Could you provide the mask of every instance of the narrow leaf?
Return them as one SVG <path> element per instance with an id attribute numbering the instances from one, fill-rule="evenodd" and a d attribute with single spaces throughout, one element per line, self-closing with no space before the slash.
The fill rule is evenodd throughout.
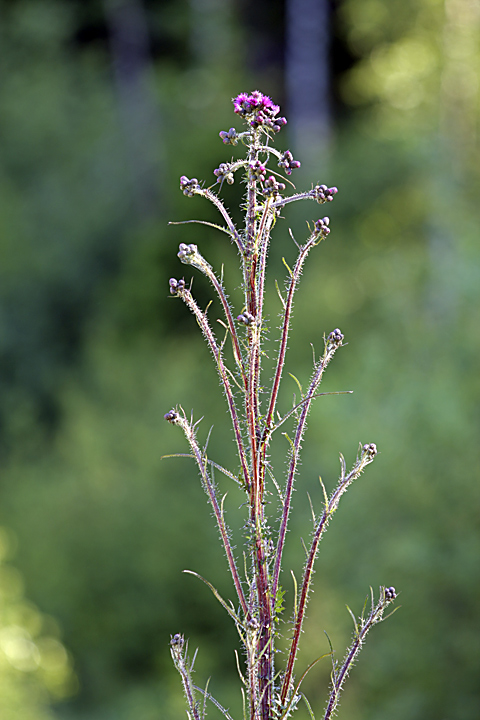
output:
<path id="1" fill-rule="evenodd" d="M 286 304 L 280 291 L 277 280 L 275 280 L 275 286 L 284 311 L 285 311 L 286 307 Z"/>
<path id="2" fill-rule="evenodd" d="M 231 716 L 225 708 L 209 693 L 201 688 L 197 686 L 193 685 L 194 689 L 200 692 L 207 699 L 211 701 L 224 716 L 229 720 L 233 720 Z"/>
<path id="3" fill-rule="evenodd" d="M 299 389 L 301 397 L 303 398 L 303 390 L 301 385 L 299 381 L 292 373 L 288 373 L 296 383 Z"/>
<path id="4" fill-rule="evenodd" d="M 316 518 L 314 510 L 312 501 L 309 493 L 307 491 L 307 495 L 309 502 L 312 515 L 312 520 L 314 527 L 316 524 Z"/>
<path id="5" fill-rule="evenodd" d="M 293 570 L 290 570 L 293 579 L 294 587 L 294 617 L 296 620 L 297 616 L 297 612 L 298 608 L 297 604 L 298 598 L 298 588 L 296 578 L 294 574 Z"/>
<path id="6" fill-rule="evenodd" d="M 284 257 L 282 257 L 282 261 L 283 263 L 287 269 L 290 276 L 291 278 L 293 275 L 292 270 L 291 270 L 286 261 Z"/>
<path id="7" fill-rule="evenodd" d="M 245 687 L 247 686 L 247 683 L 242 672 L 241 671 L 239 658 L 237 650 L 235 648 L 234 652 L 236 660 L 237 670 L 239 676 L 242 682 Z"/>
<path id="8" fill-rule="evenodd" d="M 184 221 L 171 221 L 167 224 L 172 225 L 177 225 L 194 223 L 207 225 L 223 232 L 232 237 L 232 233 L 226 228 L 213 223 L 207 221 L 197 220 L 188 220 Z"/>
<path id="9" fill-rule="evenodd" d="M 324 498 L 325 510 L 326 511 L 328 511 L 329 501 L 325 486 L 321 477 L 320 475 L 319 477 L 319 481 L 322 488 Z"/>
<path id="10" fill-rule="evenodd" d="M 197 573 L 193 571 L 187 570 L 182 571 L 187 574 L 191 574 L 201 580 L 209 587 L 216 598 L 235 622 L 235 623 L 240 624 L 240 621 L 233 609 L 223 599 L 213 585 L 204 578 Z"/>
<path id="11" fill-rule="evenodd" d="M 179 457 L 194 458 L 194 455 L 187 453 L 177 453 L 173 454 L 162 455 L 160 459 L 164 459 L 168 458 Z"/>
<path id="12" fill-rule="evenodd" d="M 346 607 L 351 616 L 352 617 L 355 629 L 355 633 L 358 638 L 359 633 L 357 620 L 354 614 L 348 605 L 346 605 Z"/>
<path id="13" fill-rule="evenodd" d="M 309 702 L 305 695 L 302 693 L 301 695 L 307 707 L 311 720 L 316 720 L 313 712 Z"/>

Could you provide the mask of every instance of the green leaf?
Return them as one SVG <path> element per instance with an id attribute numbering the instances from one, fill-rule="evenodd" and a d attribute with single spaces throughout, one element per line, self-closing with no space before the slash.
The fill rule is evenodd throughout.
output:
<path id="1" fill-rule="evenodd" d="M 201 580 L 209 587 L 216 598 L 235 622 L 235 623 L 241 625 L 240 620 L 236 614 L 233 608 L 228 605 L 223 599 L 213 585 L 204 578 L 197 573 L 193 571 L 187 570 L 183 570 L 184 573 L 193 575 Z"/>
<path id="2" fill-rule="evenodd" d="M 291 277 L 293 277 L 293 275 L 292 271 L 288 265 L 284 257 L 282 257 L 282 261 L 283 263 L 287 269 L 290 276 Z"/>
<path id="3" fill-rule="evenodd" d="M 299 389 L 301 397 L 303 398 L 303 390 L 301 385 L 299 381 L 292 373 L 288 373 L 296 383 Z"/>

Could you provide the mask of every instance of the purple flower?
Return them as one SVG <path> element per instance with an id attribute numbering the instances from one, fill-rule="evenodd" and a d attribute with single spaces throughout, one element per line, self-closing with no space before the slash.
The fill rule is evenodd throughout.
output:
<path id="1" fill-rule="evenodd" d="M 271 98 L 258 91 L 254 91 L 249 95 L 245 93 L 241 93 L 233 100 L 234 106 L 234 112 L 247 121 L 251 127 L 255 128 L 262 127 L 271 128 L 274 132 L 278 132 L 282 126 L 286 124 L 286 118 L 277 118 L 280 108 L 278 105 L 274 104 Z M 222 134 L 222 140 L 226 141 Z"/>

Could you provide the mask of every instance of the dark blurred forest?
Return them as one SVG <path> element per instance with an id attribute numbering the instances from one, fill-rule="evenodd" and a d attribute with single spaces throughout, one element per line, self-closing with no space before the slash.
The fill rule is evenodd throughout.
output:
<path id="1" fill-rule="evenodd" d="M 234 654 L 235 629 L 207 588 L 182 570 L 195 569 L 228 597 L 232 595 L 226 565 L 193 462 L 160 456 L 187 450 L 180 432 L 162 419 L 177 402 L 214 427 L 210 448 L 218 463 L 233 463 L 233 447 L 215 371 L 196 325 L 183 304 L 168 297 L 168 277 L 185 274 L 176 256 L 179 242 L 196 242 L 214 267 L 222 266 L 234 301 L 240 303 L 237 259 L 225 236 L 200 225 L 167 226 L 169 220 L 217 220 L 213 210 L 198 198 L 184 198 L 178 187 L 181 174 L 214 182 L 213 169 L 232 155 L 217 133 L 237 125 L 230 99 L 241 91 L 261 90 L 280 104 L 290 123 L 274 141 L 304 162 L 293 179 L 300 190 L 323 181 L 340 189 L 329 210 L 332 234 L 307 264 L 295 308 L 295 328 L 285 369 L 306 383 L 311 369 L 311 341 L 318 350 L 323 334 L 339 326 L 349 343 L 326 374 L 325 391 L 354 389 L 354 395 L 322 396 L 311 415 L 284 573 L 285 589 L 291 591 L 290 567 L 300 574 L 303 553 L 300 538 L 310 532 L 307 491 L 320 506 L 319 474 L 330 489 L 338 476 L 338 452 L 353 460 L 359 442 L 376 442 L 381 454 L 347 495 L 323 543 L 299 666 L 328 651 L 327 631 L 340 658 L 353 630 L 345 603 L 358 613 L 371 586 L 394 585 L 400 593 L 400 612 L 373 631 L 347 686 L 339 714 L 343 720 L 477 720 L 480 714 L 479 552 L 480 542 L 480 314 L 480 7 L 476 0 L 264 0 L 0 0 L 0 716 L 5 720 L 174 720 L 185 716 L 182 692 L 168 653 L 170 634 L 182 631 L 199 650 L 195 679 L 201 686 L 212 675 L 211 690 L 237 719 L 242 712 Z M 319 209 L 305 202 L 276 227 L 270 262 L 270 310 L 273 330 L 278 309 L 274 281 L 283 281 L 286 262 L 295 257 L 288 226 L 300 241 Z M 326 659 L 311 673 L 304 687 L 318 718 L 323 709 L 331 669 Z M 242 525 L 238 496 L 225 484 L 229 523 Z M 241 183 L 221 191 L 238 220 Z M 194 287 L 201 305 L 210 301 L 209 287 L 197 276 Z M 296 387 L 285 386 L 285 408 Z"/>

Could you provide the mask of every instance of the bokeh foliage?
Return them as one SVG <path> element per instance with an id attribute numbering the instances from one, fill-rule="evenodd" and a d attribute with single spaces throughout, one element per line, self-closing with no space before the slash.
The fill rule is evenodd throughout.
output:
<path id="1" fill-rule="evenodd" d="M 193 568 L 229 595 L 225 565 L 194 468 L 187 459 L 160 459 L 163 454 L 186 451 L 179 434 L 161 419 L 175 402 L 204 416 L 204 433 L 214 423 L 210 452 L 220 462 L 228 465 L 233 445 L 210 357 L 184 307 L 168 297 L 168 277 L 184 274 L 175 256 L 179 241 L 195 242 L 216 268 L 222 264 L 234 298 L 239 281 L 235 256 L 224 237 L 195 226 L 167 226 L 167 220 L 216 219 L 197 198 L 185 199 L 176 187 L 180 173 L 213 181 L 212 169 L 230 156 L 216 134 L 234 123 L 228 98 L 253 86 L 281 97 L 278 75 L 259 70 L 247 79 L 241 65 L 255 39 L 241 23 L 245 16 L 221 16 L 223 42 L 213 46 L 208 13 L 195 23 L 196 36 L 188 23 L 202 4 L 146 2 L 154 49 L 149 88 L 160 121 L 151 146 L 159 209 L 145 217 L 135 203 L 133 174 L 106 43 L 101 41 L 101 3 L 1 2 L 0 123 L 4 140 L 0 165 L 0 357 L 2 476 L 0 491 L 0 520 L 18 540 L 14 576 L 24 578 L 29 618 L 54 617 L 62 630 L 41 630 L 64 651 L 65 687 L 74 690 L 71 657 L 80 683 L 75 697 L 48 710 L 46 677 L 1 661 L 0 669 L 19 709 L 10 717 L 40 720 L 52 713 L 74 720 L 177 718 L 184 713 L 178 681 L 170 668 L 168 634 L 183 631 L 199 649 L 198 683 L 213 675 L 212 690 L 232 709 L 237 708 L 233 630 L 209 592 L 180 570 Z M 343 718 L 475 719 L 478 715 L 478 484 L 480 251 L 478 246 L 480 18 L 475 4 L 466 0 L 393 2 L 345 0 L 337 5 L 335 30 L 352 67 L 338 78 L 336 90 L 344 105 L 328 167 L 316 177 L 295 176 L 298 188 L 320 180 L 341 188 L 330 210 L 332 235 L 308 262 L 295 308 L 296 325 L 286 369 L 305 382 L 310 373 L 311 341 L 319 349 L 323 333 L 340 326 L 348 341 L 327 374 L 324 390 L 354 389 L 354 395 L 321 397 L 310 419 L 284 581 L 291 590 L 290 566 L 299 574 L 303 557 L 299 537 L 309 534 L 308 490 L 317 508 L 321 501 L 318 474 L 330 488 L 338 471 L 338 451 L 352 459 L 359 442 L 376 442 L 382 454 L 347 496 L 323 543 L 301 662 L 306 663 L 327 650 L 326 629 L 340 656 L 352 629 L 344 603 L 359 611 L 370 585 L 395 584 L 403 609 L 371 635 L 340 707 Z M 294 258 L 288 225 L 300 242 L 306 221 L 318 218 L 315 206 L 306 204 L 279 226 L 270 256 L 272 336 L 278 307 L 272 280 L 285 275 L 281 257 Z M 307 693 L 320 714 L 328 678 L 328 660 L 311 674 Z M 227 486 L 229 519 L 242 518 L 237 495 Z M 238 206 L 240 187 L 223 189 L 228 207 Z M 204 306 L 211 291 L 196 277 L 194 290 Z M 84 42 L 87 13 L 95 40 Z M 295 389 L 293 381 L 282 396 L 286 408 Z M 35 631 L 17 622 L 35 646 Z M 281 133 L 276 144 L 288 147 Z"/>

